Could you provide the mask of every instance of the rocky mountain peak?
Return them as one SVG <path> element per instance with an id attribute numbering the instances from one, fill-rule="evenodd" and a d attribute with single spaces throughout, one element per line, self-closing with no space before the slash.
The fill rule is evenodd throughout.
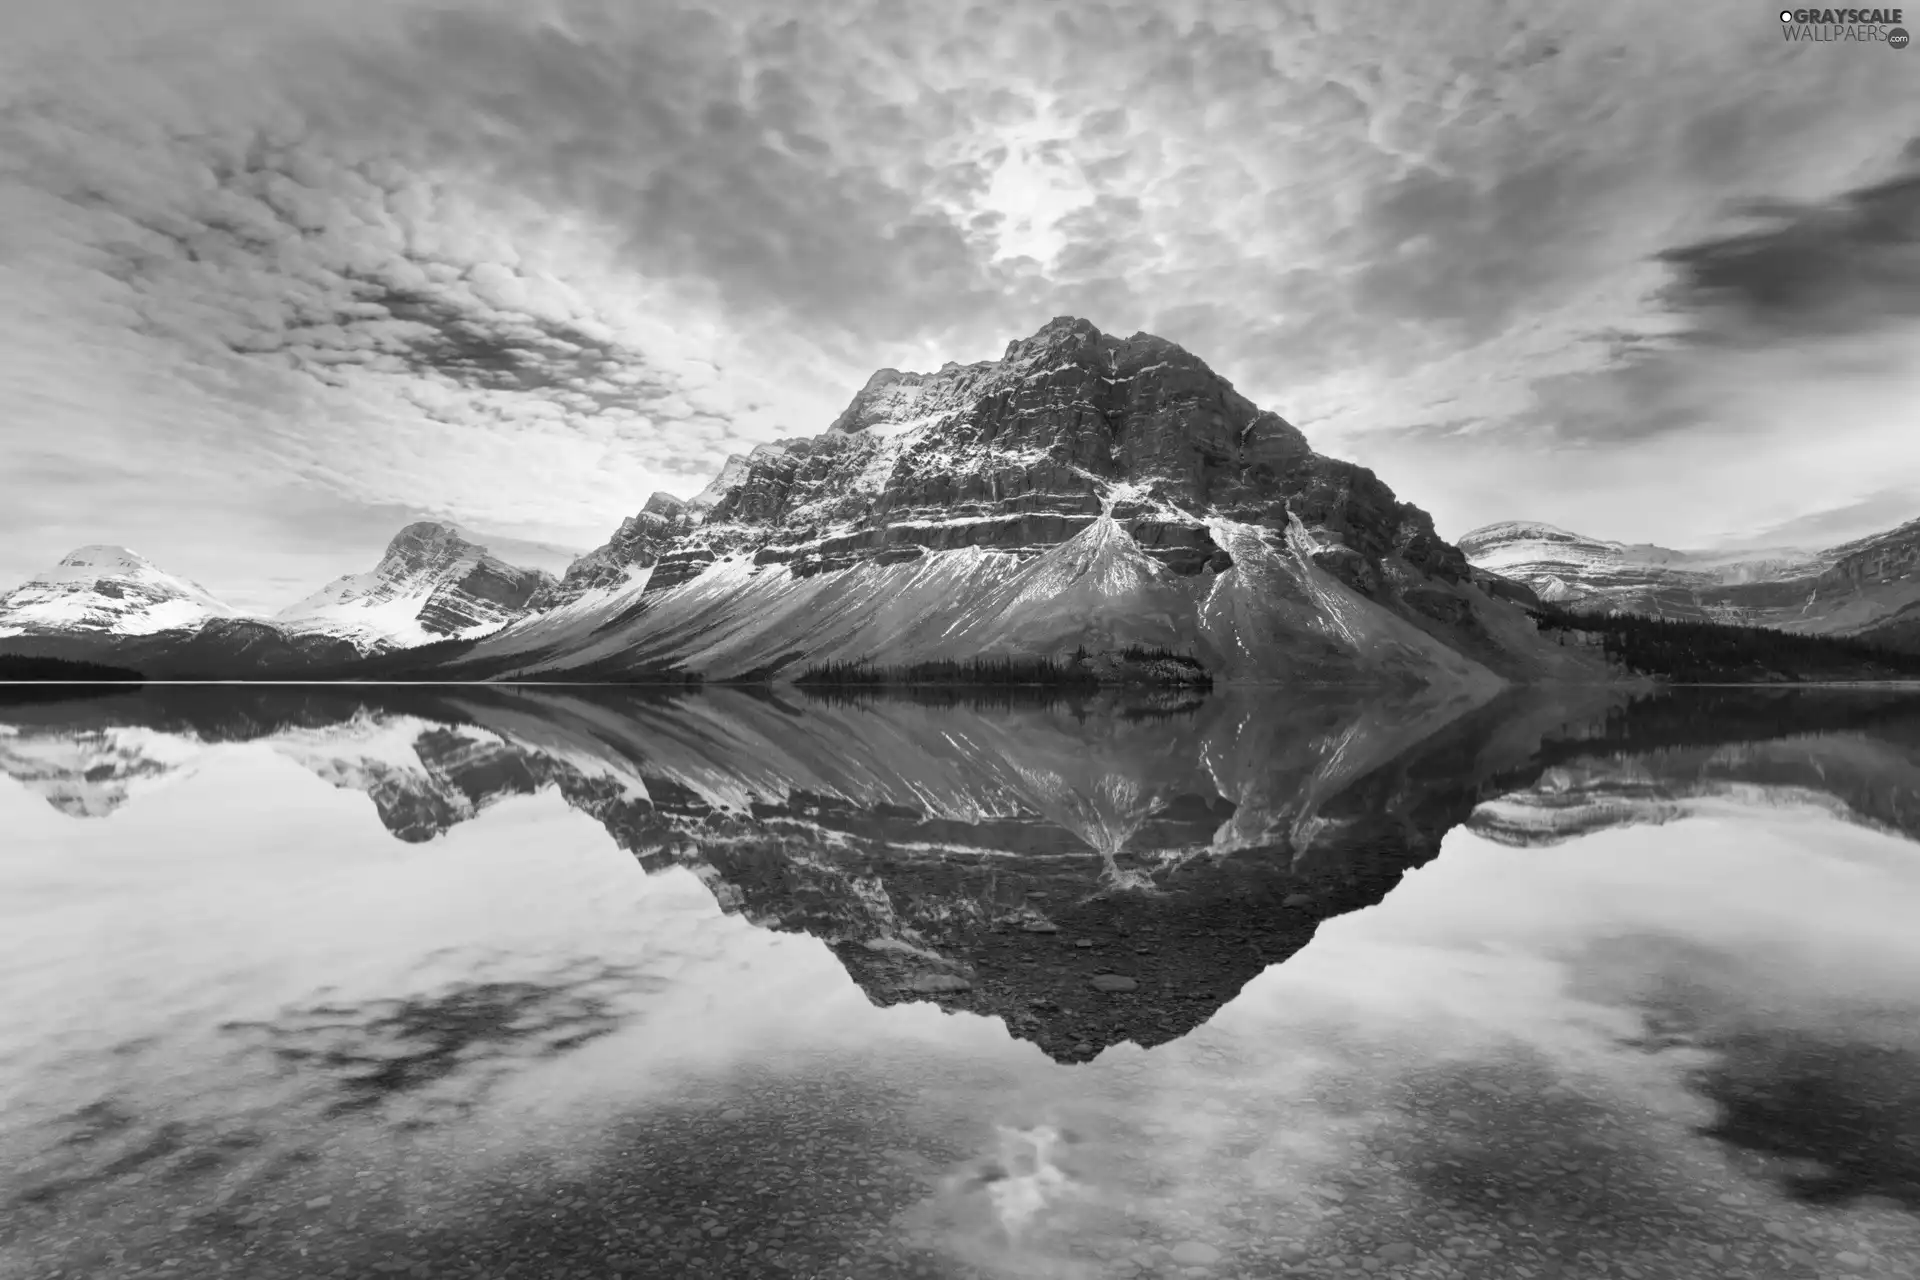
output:
<path id="1" fill-rule="evenodd" d="M 607 543 L 574 560 L 562 577 L 540 590 L 527 605 L 530 611 L 540 612 L 576 602 L 589 594 L 643 581 L 639 576 L 656 564 L 663 550 L 695 523 L 695 515 L 689 503 L 665 492 L 655 492 L 635 515 L 626 517 Z"/>
<path id="2" fill-rule="evenodd" d="M 1010 363 L 1041 354 L 1075 350 L 1100 343 L 1106 336 L 1089 320 L 1072 316 L 1056 316 L 1027 338 L 1010 340 L 1002 360 Z"/>
<path id="3" fill-rule="evenodd" d="M 382 561 L 393 560 L 410 566 L 445 565 L 464 558 L 476 559 L 487 554 L 486 548 L 465 538 L 454 525 L 436 521 L 418 521 L 404 527 L 390 540 Z"/>
<path id="4" fill-rule="evenodd" d="M 123 546 L 104 544 L 95 544 L 78 548 L 61 558 L 57 565 L 66 568 L 83 568 L 102 573 L 155 571 L 155 567 L 151 561 Z"/>
<path id="5" fill-rule="evenodd" d="M 671 494 L 660 490 L 651 495 L 643 506 L 641 514 L 667 520 L 677 519 L 686 513 L 687 506 L 686 502 Z"/>
<path id="6" fill-rule="evenodd" d="M 1463 556 L 1438 538 L 1425 514 L 1403 504 L 1368 470 L 1314 454 L 1299 431 L 1276 414 L 1260 410 L 1197 357 L 1155 334 L 1113 337 L 1082 317 L 1062 316 L 1008 345 L 1002 360 L 945 365 L 934 374 L 885 369 L 873 374 L 822 436 L 781 441 L 732 460 L 693 506 L 704 511 L 706 527 L 665 559 L 651 586 L 660 590 L 685 580 L 719 555 L 751 548 L 758 563 L 792 562 L 805 573 L 970 546 L 1030 554 L 1067 541 L 1110 504 L 1144 551 L 1183 574 L 1222 563 L 1205 521 L 1218 515 L 1284 532 L 1292 509 L 1313 530 L 1335 573 L 1352 575 L 1364 591 L 1378 587 L 1380 558 L 1390 555 L 1456 584 L 1469 577 Z"/>
<path id="7" fill-rule="evenodd" d="M 344 576 L 280 613 L 279 618 L 306 628 L 355 637 L 380 647 L 421 643 L 443 637 L 493 629 L 526 612 L 531 598 L 556 581 L 549 572 L 509 565 L 444 521 L 417 521 L 402 528 L 389 543 L 379 563 L 369 572 Z"/>

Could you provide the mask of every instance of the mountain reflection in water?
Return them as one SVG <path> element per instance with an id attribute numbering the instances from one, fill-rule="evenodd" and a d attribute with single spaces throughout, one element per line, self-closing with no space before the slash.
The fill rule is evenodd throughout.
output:
<path id="1" fill-rule="evenodd" d="M 1907 1276 L 1920 1256 L 1920 697 L 1880 691 L 1695 690 L 1636 700 L 1614 689 L 1514 691 L 1486 704 L 1271 692 L 1148 701 L 827 699 L 744 691 L 162 688 L 0 707 L 0 972 L 11 1014 L 0 1034 L 0 1275 L 934 1276 Z"/>

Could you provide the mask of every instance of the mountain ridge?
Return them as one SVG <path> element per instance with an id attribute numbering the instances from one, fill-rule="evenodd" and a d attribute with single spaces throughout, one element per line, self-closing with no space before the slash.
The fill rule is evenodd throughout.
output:
<path id="1" fill-rule="evenodd" d="M 1690 552 L 1592 538 L 1538 522 L 1503 521 L 1467 532 L 1458 543 L 1476 569 L 1518 581 L 1549 603 L 1580 609 L 1632 613 L 1684 621 L 1706 621 L 1855 637 L 1916 653 L 1920 646 L 1920 519 L 1874 534 L 1813 552 L 1786 548 L 1763 551 Z"/>
<path id="2" fill-rule="evenodd" d="M 558 584 L 552 573 L 509 565 L 443 521 L 417 521 L 402 528 L 390 541 L 379 563 L 369 572 L 342 576 L 273 616 L 276 621 L 377 646 L 406 647 L 452 636 L 482 634 L 524 614 L 534 596 Z"/>
<path id="3" fill-rule="evenodd" d="M 994 657 L 1053 659 L 1136 646 L 1186 651 L 1226 680 L 1399 683 L 1605 678 L 1605 668 L 1540 639 L 1523 612 L 1481 590 L 1465 557 L 1369 469 L 1314 453 L 1296 427 L 1249 401 L 1190 352 L 1148 333 L 1119 339 L 1076 317 L 1057 317 L 995 359 L 922 373 L 879 369 L 820 435 L 783 438 L 732 458 L 694 500 L 655 499 L 573 569 L 543 602 L 570 612 L 517 620 L 434 669 L 452 678 L 790 678 L 829 663 L 904 665 Z"/>
<path id="4" fill-rule="evenodd" d="M 341 666 L 373 654 L 454 634 L 478 634 L 523 613 L 527 598 L 555 582 L 551 574 L 509 566 L 442 522 L 415 522 L 395 535 L 375 571 L 336 579 L 321 591 L 271 617 L 242 613 L 191 581 L 168 573 L 126 548 L 101 544 L 78 549 L 0 599 L 0 649 L 13 656 L 114 663 L 160 678 L 223 678 L 296 673 Z"/>

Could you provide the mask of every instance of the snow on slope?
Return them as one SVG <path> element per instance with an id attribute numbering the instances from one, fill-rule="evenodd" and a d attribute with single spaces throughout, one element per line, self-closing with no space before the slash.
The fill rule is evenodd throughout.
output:
<path id="1" fill-rule="evenodd" d="M 1647 544 L 1630 544 L 1591 538 L 1538 522 L 1501 522 L 1476 529 L 1459 538 L 1458 545 L 1474 566 L 1526 583 L 1547 600 L 1572 600 L 1595 594 L 1619 594 L 1663 589 L 1685 591 L 1817 575 L 1832 562 L 1832 555 L 1787 548 L 1734 551 L 1680 551 Z"/>
<path id="2" fill-rule="evenodd" d="M 848 662 L 893 666 L 948 659 L 1067 657 L 1083 646 L 1098 660 L 1135 646 L 1187 653 L 1217 678 L 1319 682 L 1483 679 L 1492 668 L 1519 678 L 1593 667 L 1542 641 L 1524 616 L 1473 587 L 1465 559 L 1371 473 L 1313 453 L 1297 428 L 1253 405 L 1187 352 L 1147 333 L 1118 339 L 1075 317 L 1057 317 L 997 360 L 921 373 L 879 370 L 822 435 L 784 440 L 732 460 L 689 508 L 699 516 L 626 559 L 655 565 L 643 596 L 621 607 L 511 625 L 450 659 L 450 673 L 486 676 L 797 676 L 811 666 Z M 1244 526 L 1245 564 L 1217 540 L 1235 521 Z"/>
<path id="3" fill-rule="evenodd" d="M 555 647 L 565 646 L 609 623 L 638 602 L 652 575 L 652 567 L 630 569 L 622 581 L 606 587 L 594 588 L 549 609 L 525 617 L 491 634 L 484 643 L 484 653 L 497 656 L 542 652 Z"/>
<path id="4" fill-rule="evenodd" d="M 1215 578 L 1199 608 L 1198 629 L 1231 679 L 1330 681 L 1347 674 L 1389 679 L 1425 671 L 1428 682 L 1487 689 L 1500 683 L 1492 673 L 1340 582 L 1313 562 L 1314 541 L 1296 517 L 1291 519 L 1283 550 L 1272 547 L 1261 528 L 1220 518 L 1208 522 L 1215 541 L 1233 557 L 1233 567 Z"/>
<path id="5" fill-rule="evenodd" d="M 409 647 L 449 638 L 469 638 L 493 631 L 522 614 L 536 591 L 555 582 L 551 575 L 506 564 L 447 524 L 420 521 L 399 531 L 378 565 L 369 572 L 343 576 L 278 614 L 276 620 L 301 630 L 343 637 L 370 647 Z"/>
<path id="6" fill-rule="evenodd" d="M 719 678 L 761 669 L 800 649 L 814 662 L 847 661 L 914 650 L 913 640 L 943 628 L 955 605 L 1006 579 L 1019 569 L 1018 556 L 972 549 L 925 556 L 904 564 L 864 564 L 842 573 L 795 577 L 786 565 L 755 566 L 747 555 L 720 558 L 693 579 L 652 595 L 634 616 L 615 625 L 580 625 L 551 639 L 545 650 L 507 674 L 609 674 L 682 666 Z M 524 653 L 517 627 L 482 641 L 470 657 L 478 660 Z"/>
<path id="7" fill-rule="evenodd" d="M 1542 599 L 1585 609 L 1594 608 L 1681 619 L 1698 619 L 1824 634 L 1866 634 L 1883 643 L 1895 638 L 1891 631 L 1875 634 L 1878 627 L 1895 627 L 1901 616 L 1920 609 L 1920 520 L 1873 536 L 1813 553 L 1792 548 L 1688 551 L 1591 539 L 1543 524 L 1512 522 L 1486 526 L 1463 536 L 1459 545 L 1473 565 L 1530 586 Z"/>
<path id="8" fill-rule="evenodd" d="M 174 630 L 192 630 L 210 619 L 236 616 L 236 611 L 193 582 L 164 572 L 143 557 L 121 546 L 94 545 L 81 548 L 0 598 L 0 636 L 39 635 L 67 633 L 134 637 Z"/>
<path id="9" fill-rule="evenodd" d="M 543 614 L 483 639 L 469 658 L 509 666 L 499 674 L 596 677 L 683 668 L 715 679 L 764 672 L 794 677 L 810 666 L 849 661 L 888 666 L 988 655 L 1065 658 L 1082 645 L 1095 654 L 1137 646 L 1192 653 L 1220 678 L 1318 682 L 1416 680 L 1477 689 L 1498 686 L 1495 676 L 1314 566 L 1305 529 L 1293 531 L 1301 545 L 1277 552 L 1255 527 L 1215 520 L 1214 535 L 1236 560 L 1225 573 L 1182 577 L 1145 553 L 1111 516 L 1101 515 L 1069 539 L 1031 557 L 974 547 L 925 554 L 905 563 L 867 562 L 837 573 L 795 576 L 785 564 L 755 565 L 747 555 L 724 557 L 690 580 L 651 595 L 620 617 L 606 605 L 565 619 Z"/>

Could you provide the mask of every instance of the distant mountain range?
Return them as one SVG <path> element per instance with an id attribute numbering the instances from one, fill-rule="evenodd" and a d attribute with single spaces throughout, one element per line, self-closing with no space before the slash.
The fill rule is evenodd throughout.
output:
<path id="1" fill-rule="evenodd" d="M 445 524 L 423 521 L 402 528 L 372 571 L 344 576 L 271 618 L 245 616 L 198 585 L 165 572 L 132 551 L 116 546 L 84 547 L 0 598 L 0 653 L 113 663 L 154 676 L 234 677 L 307 673 L 447 638 L 485 634 L 526 613 L 533 597 L 557 584 L 551 573 L 508 565 Z"/>
<path id="2" fill-rule="evenodd" d="M 1293 425 L 1253 405 L 1191 353 L 1151 334 L 1119 338 L 1065 316 L 1007 347 L 1003 358 L 926 373 L 877 372 L 822 434 L 776 442 L 731 459 L 705 491 L 687 502 L 660 493 L 559 580 L 504 564 L 442 525 L 410 525 L 371 573 L 343 578 L 274 619 L 241 619 L 200 590 L 121 550 L 88 549 L 0 600 L 0 651 L 113 662 L 155 675 L 249 676 L 339 671 L 456 679 L 789 679 L 830 663 L 893 669 L 991 658 L 1077 664 L 1123 679 L 1135 653 L 1178 652 L 1223 681 L 1496 687 L 1504 681 L 1605 677 L 1597 654 L 1545 640 L 1511 598 L 1525 593 L 1474 568 L 1370 470 L 1315 453 Z"/>
<path id="3" fill-rule="evenodd" d="M 1824 807 L 1843 820 L 1920 838 L 1920 712 L 1911 698 L 1880 692 L 1690 690 L 1638 699 L 1616 686 L 1558 686 L 1476 696 L 1256 689 L 1179 700 L 1014 701 L 932 707 L 906 699 L 791 698 L 779 692 L 514 689 L 149 689 L 100 698 L 0 703 L 0 771 L 75 819 L 102 818 L 192 774 L 216 743 L 253 742 L 366 800 L 397 840 L 428 842 L 506 798 L 550 790 L 596 821 L 649 872 L 691 871 L 726 909 L 763 927 L 820 937 L 877 1004 L 924 1001 L 995 1017 L 1060 1060 L 1080 1060 L 1120 1040 L 1159 1045 L 1203 1023 L 1253 977 L 1303 947 L 1323 919 L 1377 903 L 1457 826 L 1512 845 L 1548 845 L 1603 827 L 1662 821 L 1727 800 Z M 1089 989 L 1104 970 L 1137 984 L 1119 995 Z"/>
<path id="4" fill-rule="evenodd" d="M 1544 601 L 1582 609 L 1771 627 L 1791 631 L 1854 636 L 1908 652 L 1920 650 L 1920 519 L 1883 533 L 1818 551 L 1783 549 L 1720 553 L 1678 551 L 1651 545 L 1608 542 L 1539 523 L 1510 522 L 1484 526 L 1461 537 L 1459 547 L 1477 569 L 1525 584 Z"/>
<path id="5" fill-rule="evenodd" d="M 1593 648 L 1542 637 L 1524 611 L 1542 601 L 1575 608 L 1853 636 L 1920 653 L 1920 523 L 1822 551 L 1689 552 L 1596 540 L 1537 522 L 1487 525 L 1450 544 L 1370 470 L 1313 452 L 1298 429 L 1249 402 L 1190 352 L 1147 333 L 1120 339 L 1063 316 L 992 360 L 920 374 L 881 369 L 821 435 L 782 440 L 729 459 L 708 488 L 689 500 L 658 493 L 560 577 L 506 563 L 444 523 L 403 528 L 372 571 L 344 576 L 272 618 L 249 617 L 121 547 L 87 546 L 0 599 L 0 654 L 112 663 L 157 678 L 284 678 L 347 675 L 470 680 L 788 680 L 822 668 L 903 670 L 984 660 L 1076 664 L 1107 679 L 1159 678 L 1133 655 L 1174 653 L 1223 682 L 1494 687 L 1505 681 L 1608 678 L 1611 669 Z"/>

